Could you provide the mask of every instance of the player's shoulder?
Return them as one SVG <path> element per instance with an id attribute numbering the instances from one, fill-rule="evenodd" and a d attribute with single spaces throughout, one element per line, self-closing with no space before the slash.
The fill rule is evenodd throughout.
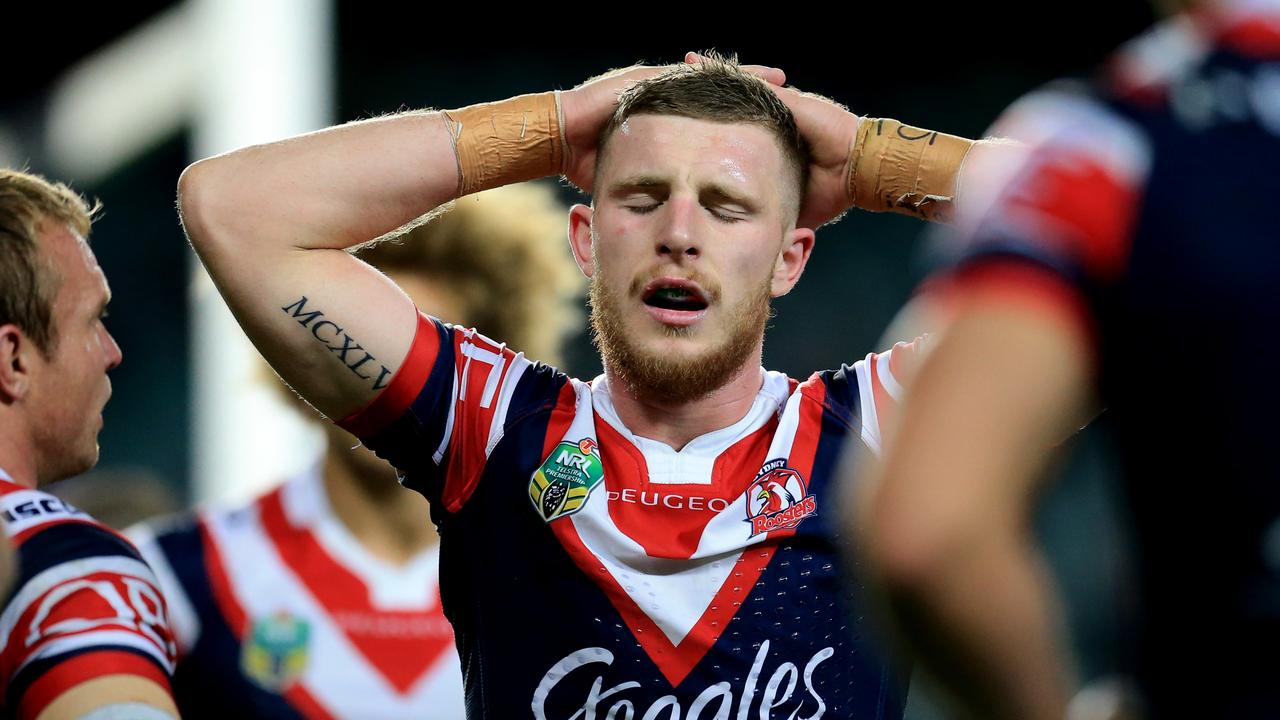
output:
<path id="1" fill-rule="evenodd" d="M 152 568 L 164 585 L 171 585 L 166 580 L 183 576 L 182 569 L 188 566 L 200 566 L 203 561 L 203 531 L 201 514 L 195 511 L 186 510 L 146 520 L 125 529 L 124 534 L 136 547 L 141 555 Z"/>
<path id="2" fill-rule="evenodd" d="M 1154 25 L 1122 45 L 1103 63 L 1095 83 L 1099 94 L 1123 106 L 1138 108 L 1153 108 L 1165 106 L 1170 99 L 1170 90 L 1197 73 L 1211 55 L 1214 43 L 1201 22 L 1188 15 L 1176 15 Z"/>
<path id="3" fill-rule="evenodd" d="M 157 584 L 154 573 L 133 542 L 123 534 L 98 521 L 88 514 L 46 492 L 29 488 L 3 487 L 0 491 L 0 515 L 19 559 L 19 573 L 5 602 L 3 627 L 8 627 L 35 611 L 37 620 L 53 606 L 65 615 L 67 607 L 77 608 L 94 602 L 83 597 L 98 598 L 109 604 L 118 597 L 141 593 L 154 597 Z"/>
<path id="4" fill-rule="evenodd" d="M 19 595 L 32 583 L 43 586 L 61 579 L 98 574 L 133 576 L 152 581 L 153 575 L 136 546 L 128 537 L 100 522 L 87 513 L 47 492 L 28 488 L 5 488 L 0 497 L 0 516 L 19 559 L 20 572 L 11 597 Z"/>
<path id="5" fill-rule="evenodd" d="M 3 522 L 6 534 L 19 549 L 26 541 L 38 532 L 61 526 L 81 526 L 106 528 L 87 513 L 47 492 L 0 480 L 0 518 Z"/>
<path id="6" fill-rule="evenodd" d="M 1091 84 L 1074 80 L 1063 80 L 1048 84 L 1023 96 L 1010 105 L 991 128 L 989 136 L 1017 141 L 1029 150 L 1027 157 L 1040 160 L 1051 159 L 1072 162 L 1092 162 L 1123 178 L 1136 178 L 1144 176 L 1150 164 L 1150 141 L 1147 131 L 1115 102 L 1105 97 Z"/>
<path id="7" fill-rule="evenodd" d="M 840 418 L 851 428 L 858 430 L 867 442 L 875 448 L 879 448 L 881 420 L 901 398 L 904 384 L 909 382 L 921 360 L 931 345 L 931 336 L 924 334 L 909 342 L 898 342 L 881 352 L 873 352 L 850 364 L 843 364 L 837 368 L 815 372 L 797 388 L 798 392 L 821 404 Z"/>
<path id="8" fill-rule="evenodd" d="M 1242 84 L 1248 81 L 1241 75 L 1260 65 L 1280 59 L 1280 4 L 1272 0 L 1221 0 L 1191 12 L 1178 14 L 1157 23 L 1119 48 L 1103 65 L 1097 81 L 1099 92 L 1123 107 L 1137 111 L 1178 112 L 1202 116 L 1215 102 L 1214 95 L 1250 93 L 1255 104 L 1261 101 L 1257 96 L 1266 94 L 1265 84 L 1248 91 Z"/>
<path id="9" fill-rule="evenodd" d="M 220 537 L 242 535 L 246 533 L 262 534 L 260 519 L 263 506 L 271 503 L 280 497 L 288 485 L 299 485 L 295 480 L 278 485 L 246 501 L 204 504 L 199 507 L 145 520 L 127 529 L 124 534 L 132 541 L 149 561 L 155 564 L 154 558 L 162 557 L 165 563 L 176 567 L 203 561 L 205 543 L 217 543 Z"/>
<path id="10" fill-rule="evenodd" d="M 816 371 L 800 388 L 811 393 L 820 389 L 830 392 L 836 387 L 845 386 L 855 393 L 859 385 L 871 389 L 873 377 L 894 389 L 895 393 L 900 390 L 902 384 L 909 381 L 920 361 L 933 345 L 933 336 L 925 333 L 910 341 L 899 341 L 882 351 L 869 353 L 862 358 L 850 364 L 842 364 L 839 368 Z"/>
<path id="11" fill-rule="evenodd" d="M 167 618 L 166 604 L 154 572 L 130 539 L 53 495 L 35 489 L 3 487 L 0 491 L 0 514 L 18 557 L 19 573 L 0 611 L 0 683 L 5 683 L 5 701 L 33 713 L 73 685 L 104 674 L 109 667 L 113 674 L 133 674 L 164 685 L 172 671 L 175 649 Z"/>
<path id="12" fill-rule="evenodd" d="M 338 424 L 360 438 L 370 439 L 388 432 L 393 436 L 443 433 L 451 429 L 454 410 L 474 409 L 487 418 L 494 415 L 505 421 L 521 414 L 553 403 L 559 389 L 569 381 L 568 376 L 552 366 L 527 358 L 501 341 L 487 336 L 473 328 L 449 323 L 420 313 L 418 334 L 400 369 L 380 396 L 367 407 L 341 420 Z"/>
<path id="13" fill-rule="evenodd" d="M 210 619 L 220 617 L 215 579 L 223 576 L 223 554 L 217 545 L 227 534 L 253 532 L 257 522 L 245 522 L 244 518 L 256 515 L 256 502 L 231 506 L 209 506 L 151 519 L 130 527 L 126 532 L 152 570 L 166 598 L 171 625 L 180 657 L 186 657 L 197 651 L 203 631 Z M 257 552 L 272 552 L 271 548 L 263 546 Z M 219 525 L 220 532 L 211 531 L 211 525 Z"/>
<path id="14" fill-rule="evenodd" d="M 19 560 L 19 575 L 9 599 L 31 593 L 31 587 L 44 587 L 77 577 L 91 575 L 130 576 L 153 582 L 153 575 L 134 543 L 121 533 L 98 521 L 87 513 L 47 492 L 6 483 L 0 490 L 0 517 Z"/>

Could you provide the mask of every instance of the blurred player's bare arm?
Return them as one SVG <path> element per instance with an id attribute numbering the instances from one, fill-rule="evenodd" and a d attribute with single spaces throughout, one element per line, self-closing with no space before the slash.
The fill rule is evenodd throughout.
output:
<path id="1" fill-rule="evenodd" d="M 1061 718 L 1072 683 L 1060 660 L 1058 619 L 1045 572 L 1028 526 L 1040 475 L 1055 446 L 1090 404 L 1087 347 L 1070 321 L 1026 308 L 990 302 L 971 306 L 959 315 L 909 388 L 896 438 L 888 445 L 878 478 L 869 480 L 857 528 L 883 582 L 901 638 L 927 658 L 924 670 L 946 680 L 945 690 L 978 718 Z"/>
<path id="2" fill-rule="evenodd" d="M 169 693 L 153 682 L 136 676 L 119 674 L 102 676 L 80 684 L 63 693 L 37 716 L 37 720 L 110 720 L 114 718 L 131 718 L 135 720 L 163 720 L 180 716 Z"/>

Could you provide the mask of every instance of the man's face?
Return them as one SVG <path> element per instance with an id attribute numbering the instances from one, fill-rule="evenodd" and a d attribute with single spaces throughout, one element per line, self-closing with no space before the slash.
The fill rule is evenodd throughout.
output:
<path id="1" fill-rule="evenodd" d="M 572 226 L 576 256 L 591 280 L 592 322 L 607 368 L 634 391 L 656 401 L 683 402 L 707 396 L 748 363 L 758 363 L 771 298 L 786 293 L 797 278 L 793 200 L 781 149 L 770 132 L 756 125 L 719 123 L 675 116 L 639 115 L 626 121 L 609 141 L 596 184 L 594 210 L 576 208 Z M 812 232 L 807 232 L 807 248 L 812 246 Z"/>
<path id="2" fill-rule="evenodd" d="M 52 307 L 55 337 L 49 357 L 36 357 L 30 402 L 37 451 L 40 455 L 39 482 L 46 482 L 81 473 L 92 467 L 98 460 L 98 434 L 103 426 L 102 411 L 111 393 L 111 385 L 106 373 L 122 362 L 121 350 L 102 322 L 110 292 L 104 275 L 86 241 L 63 224 L 46 223 L 41 236 L 42 249 L 62 280 Z"/>

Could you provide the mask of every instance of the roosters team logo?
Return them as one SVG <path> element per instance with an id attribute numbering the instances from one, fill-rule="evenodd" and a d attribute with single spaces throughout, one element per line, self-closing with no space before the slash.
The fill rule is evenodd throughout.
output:
<path id="1" fill-rule="evenodd" d="M 776 459 L 765 463 L 747 490 L 746 501 L 747 522 L 751 523 L 751 536 L 781 529 L 792 529 L 816 512 L 816 497 L 808 493 L 805 481 L 798 472 L 786 466 L 785 459 Z"/>

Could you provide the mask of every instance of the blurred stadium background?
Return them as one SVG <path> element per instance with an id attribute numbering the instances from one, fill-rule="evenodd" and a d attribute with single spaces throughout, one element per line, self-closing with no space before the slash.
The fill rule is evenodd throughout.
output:
<path id="1" fill-rule="evenodd" d="M 610 67 L 677 60 L 689 49 L 713 48 L 784 68 L 795 85 L 839 99 L 856 111 L 975 137 L 1017 96 L 1052 78 L 1081 73 L 1153 20 L 1151 7 L 1131 0 L 1064 5 L 1051 22 L 1039 19 L 1052 9 L 1010 4 L 958 4 L 951 7 L 851 4 L 835 11 L 795 6 L 748 10 L 726 5 L 527 6 L 517 12 L 473 5 L 358 3 L 347 0 L 137 0 L 75 7 L 52 3 L 26 5 L 27 19 L 5 33 L 10 64 L 0 94 L 0 165 L 22 167 L 63 180 L 106 205 L 92 240 L 115 294 L 108 323 L 124 351 L 125 361 L 112 375 L 115 393 L 106 413 L 101 466 L 67 493 L 106 493 L 127 512 L 148 513 L 152 504 L 116 483 L 127 477 L 180 503 L 238 499 L 311 459 L 314 445 L 296 426 L 271 426 L 273 397 L 255 389 L 257 368 L 239 348 L 236 330 L 203 285 L 174 213 L 175 183 L 183 167 L 197 157 L 332 124 L 421 106 L 452 107 L 555 87 L 567 88 Z M 766 365 L 799 376 L 866 355 L 932 262 L 927 228 L 904 217 L 856 213 L 824 231 L 804 283 L 779 303 L 766 346 Z M 1072 443 L 1069 481 L 1058 485 L 1039 522 L 1055 569 L 1073 589 L 1068 601 L 1083 676 L 1096 678 L 1124 668 L 1124 642 L 1114 630 L 1124 611 L 1124 538 L 1114 522 L 1105 446 L 1088 430 Z M 599 372 L 598 360 L 584 333 L 570 350 L 567 371 L 587 378 Z M 914 702 L 913 718 L 931 717 L 926 703 Z M 563 187 L 566 202 L 578 194 Z"/>

